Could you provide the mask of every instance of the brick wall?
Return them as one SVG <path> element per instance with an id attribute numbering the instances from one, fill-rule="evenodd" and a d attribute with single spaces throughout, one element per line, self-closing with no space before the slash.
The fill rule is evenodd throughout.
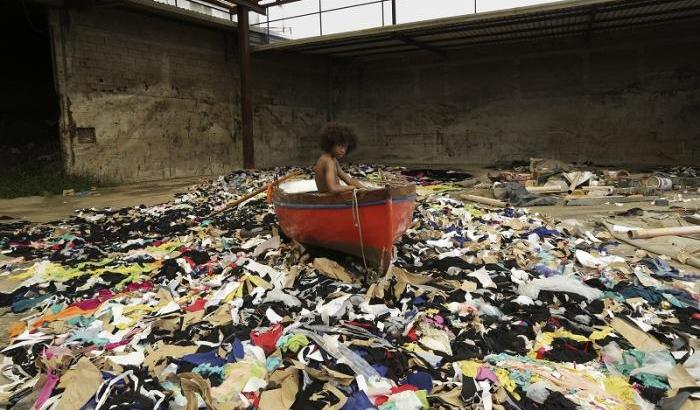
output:
<path id="1" fill-rule="evenodd" d="M 242 165 L 241 147 L 237 124 L 239 120 L 238 68 L 233 33 L 195 26 L 184 22 L 117 9 L 116 8 L 52 10 L 50 20 L 55 58 L 55 69 L 61 103 L 61 137 L 66 168 L 70 173 L 90 175 L 114 182 L 140 181 L 198 175 L 220 174 Z M 94 142 L 89 138 L 94 127 Z"/>

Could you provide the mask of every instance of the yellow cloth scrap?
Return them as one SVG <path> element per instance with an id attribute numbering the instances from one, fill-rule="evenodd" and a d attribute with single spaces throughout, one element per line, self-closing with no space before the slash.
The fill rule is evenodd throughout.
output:
<path id="1" fill-rule="evenodd" d="M 527 356 L 532 359 L 536 359 L 537 351 L 543 347 L 547 346 L 551 346 L 555 338 L 566 338 L 580 342 L 592 341 L 593 342 L 597 340 L 603 339 L 608 336 L 608 334 L 612 332 L 612 328 L 606 327 L 603 329 L 592 332 L 590 336 L 588 337 L 572 333 L 562 328 L 560 328 L 553 332 L 544 332 L 539 334 L 533 349 L 529 352 Z"/>
<path id="2" fill-rule="evenodd" d="M 243 283 L 236 290 L 224 298 L 225 302 L 229 301 L 235 298 L 242 298 L 243 294 L 244 284 L 247 284 L 250 292 L 257 287 L 261 287 L 265 289 L 271 289 L 272 285 L 260 277 L 259 276 L 247 274 L 247 275 L 242 276 L 240 280 Z"/>
<path id="3" fill-rule="evenodd" d="M 514 397 L 518 400 L 521 399 L 520 395 L 515 391 L 517 387 L 516 383 L 510 378 L 508 370 L 502 368 L 498 368 L 494 370 L 494 371 L 499 380 L 499 384 L 507 390 Z"/>
<path id="4" fill-rule="evenodd" d="M 473 360 L 466 360 L 458 362 L 463 375 L 473 378 L 475 378 L 477 374 L 478 368 L 484 364 Z"/>
<path id="5" fill-rule="evenodd" d="M 516 392 L 517 384 L 510 378 L 508 370 L 501 368 L 493 368 L 493 366 L 474 360 L 463 360 L 458 363 L 463 375 L 472 378 L 476 378 L 479 367 L 485 366 L 491 368 L 497 376 L 500 385 L 505 388 L 508 392 L 518 400 L 520 400 L 520 395 Z"/>
<path id="6" fill-rule="evenodd" d="M 10 276 L 12 280 L 25 279 L 32 277 L 40 278 L 45 281 L 66 281 L 70 279 L 88 274 L 94 276 L 98 276 L 106 272 L 119 273 L 125 275 L 125 278 L 120 284 L 132 281 L 131 279 L 137 279 L 142 273 L 149 273 L 160 267 L 160 263 L 147 263 L 142 266 L 137 264 L 123 266 L 83 270 L 76 268 L 66 268 L 60 265 L 50 262 L 42 262 L 33 265 L 23 272 Z"/>
<path id="7" fill-rule="evenodd" d="M 141 318 L 148 312 L 155 312 L 159 308 L 150 306 L 144 304 L 140 304 L 136 305 L 125 306 L 122 313 L 124 317 L 130 318 L 130 322 L 126 323 L 118 323 L 114 326 L 118 329 L 122 330 L 129 329 L 136 325 Z"/>
<path id="8" fill-rule="evenodd" d="M 51 278 L 67 280 L 77 276 L 84 275 L 86 272 L 76 268 L 64 268 L 63 266 L 50 262 L 41 262 L 33 265 L 23 272 L 9 276 L 14 280 L 25 279 L 36 276 L 43 278 Z"/>
<path id="9" fill-rule="evenodd" d="M 163 252 L 161 251 L 171 252 L 183 246 L 183 242 L 177 241 L 171 241 L 162 243 L 157 246 L 150 246 L 146 247 L 146 251 L 151 252 Z"/>
<path id="10" fill-rule="evenodd" d="M 604 381 L 605 391 L 613 394 L 617 396 L 623 400 L 628 405 L 634 405 L 634 391 L 633 389 L 625 377 L 619 376 L 608 376 Z M 616 410 L 618 409 L 622 410 L 628 406 L 621 405 L 615 407 Z"/>
<path id="11" fill-rule="evenodd" d="M 431 194 L 447 192 L 460 190 L 461 188 L 454 185 L 440 184 L 435 185 L 419 186 L 416 187 L 416 193 L 421 196 L 431 195 Z"/>

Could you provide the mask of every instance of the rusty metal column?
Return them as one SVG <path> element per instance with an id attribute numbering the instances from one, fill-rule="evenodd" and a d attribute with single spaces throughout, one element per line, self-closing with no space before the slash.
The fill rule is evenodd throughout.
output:
<path id="1" fill-rule="evenodd" d="M 240 57 L 240 92 L 241 114 L 241 128 L 242 138 L 243 160 L 244 168 L 255 168 L 255 158 L 253 134 L 253 115 L 251 78 L 250 65 L 249 30 L 249 8 L 239 5 L 237 6 L 238 26 L 238 34 Z"/>

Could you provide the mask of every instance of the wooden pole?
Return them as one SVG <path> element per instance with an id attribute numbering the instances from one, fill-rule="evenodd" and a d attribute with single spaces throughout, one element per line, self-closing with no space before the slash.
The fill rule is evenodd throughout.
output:
<path id="1" fill-rule="evenodd" d="M 244 168 L 250 169 L 255 167 L 253 131 L 252 87 L 251 82 L 250 59 L 249 36 L 249 9 L 244 6 L 238 5 L 237 9 L 238 23 L 238 38 L 240 54 L 240 71 L 241 123 L 243 162 Z"/>
<path id="2" fill-rule="evenodd" d="M 209 217 L 212 217 L 227 211 L 231 209 L 261 193 L 267 190 L 271 186 L 282 182 L 294 177 L 301 175 L 301 171 L 295 171 L 285 176 L 275 180 L 254 191 L 239 198 L 225 205 L 225 207 L 221 209 L 210 214 Z"/>
<path id="3" fill-rule="evenodd" d="M 631 230 L 627 232 L 629 238 L 634 239 L 645 239 L 663 236 L 682 236 L 700 234 L 700 226 L 683 226 L 679 227 L 674 227 L 650 229 Z"/>

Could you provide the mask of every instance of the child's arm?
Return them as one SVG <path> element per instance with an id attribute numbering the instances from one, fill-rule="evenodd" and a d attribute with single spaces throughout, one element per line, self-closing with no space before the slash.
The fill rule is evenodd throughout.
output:
<path id="1" fill-rule="evenodd" d="M 349 186 L 351 186 L 358 189 L 362 189 L 365 187 L 361 183 L 353 178 L 348 174 L 337 164 L 338 174 L 339 178 L 345 182 Z"/>
<path id="2" fill-rule="evenodd" d="M 331 160 L 329 161 L 324 161 L 324 179 L 328 188 L 328 193 L 339 193 L 354 190 L 354 186 L 349 185 L 347 186 L 343 186 L 337 183 L 336 170 L 340 171 L 335 162 Z"/>

